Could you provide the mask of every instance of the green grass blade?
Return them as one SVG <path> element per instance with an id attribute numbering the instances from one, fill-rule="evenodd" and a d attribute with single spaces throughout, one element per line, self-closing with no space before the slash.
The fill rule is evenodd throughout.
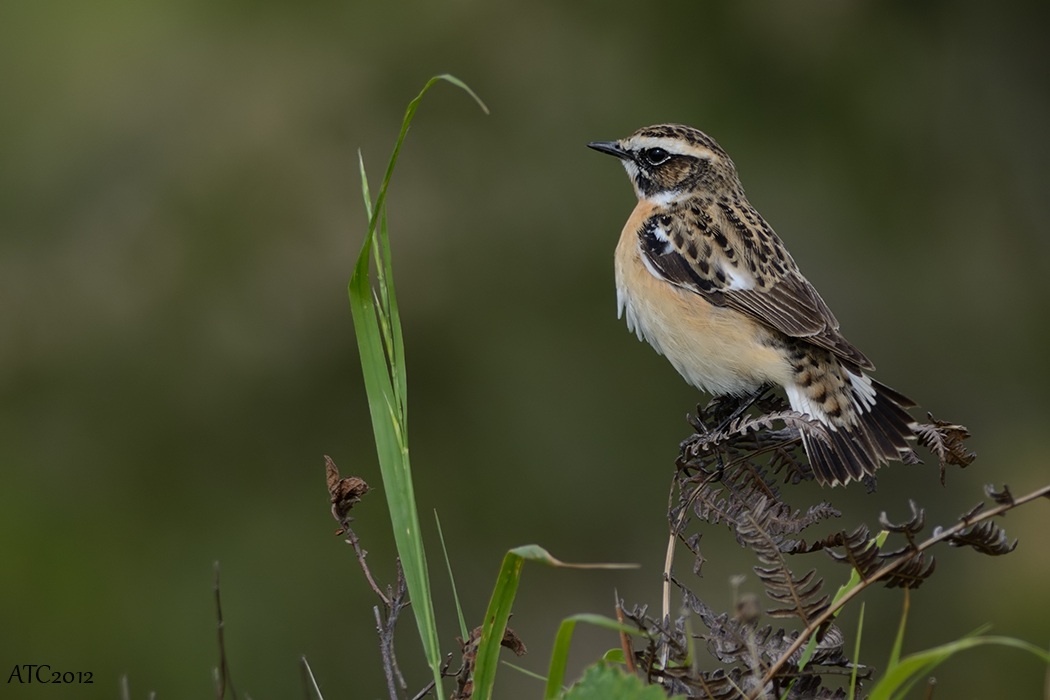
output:
<path id="1" fill-rule="evenodd" d="M 380 245 L 383 263 L 377 266 L 377 272 L 382 269 L 381 278 L 386 281 L 381 286 L 383 300 L 386 308 L 390 331 L 386 339 L 392 376 L 396 379 L 393 386 L 403 428 L 407 433 L 407 379 L 404 343 L 394 284 L 389 239 L 387 232 L 387 216 L 384 208 L 381 228 Z"/>
<path id="2" fill-rule="evenodd" d="M 448 74 L 443 74 L 430 78 L 419 94 L 409 104 L 406 110 L 401 129 L 391 156 L 383 182 L 383 186 L 376 200 L 375 207 L 377 211 L 385 204 L 386 186 L 391 178 L 408 129 L 422 99 L 432 86 L 441 81 L 449 82 L 467 92 L 479 105 L 486 115 L 490 112 L 488 108 L 471 88 L 457 78 Z M 370 225 L 370 232 L 375 230 L 374 221 Z"/>
<path id="3" fill-rule="evenodd" d="M 484 619 L 475 666 L 473 699 L 478 700 L 491 700 L 499 658 L 500 644 L 504 636 L 525 561 L 535 561 L 556 567 L 609 569 L 620 568 L 633 568 L 634 565 L 610 564 L 569 564 L 559 561 L 539 545 L 526 545 L 508 551 L 503 560 Z"/>
<path id="4" fill-rule="evenodd" d="M 915 679 L 926 676 L 937 666 L 958 652 L 984 645 L 997 645 L 1015 648 L 1031 653 L 1050 666 L 1050 653 L 1043 649 L 1027 642 L 1013 638 L 998 636 L 967 636 L 953 642 L 905 657 L 893 668 L 889 670 L 872 690 L 868 700 L 889 700 L 899 696 L 898 691 L 910 685 Z"/>
<path id="5" fill-rule="evenodd" d="M 452 567 L 437 510 L 435 508 L 434 516 L 439 539 L 447 568 L 458 619 L 460 627 L 461 639 L 468 640 L 469 636 L 453 573 Z"/>
<path id="6" fill-rule="evenodd" d="M 849 579 L 839 587 L 831 602 L 833 607 L 841 598 L 849 593 L 862 582 L 859 573 L 853 568 Z M 801 655 L 799 665 L 800 670 L 804 669 L 814 654 L 817 646 L 816 635 L 812 635 L 808 641 Z M 881 549 L 890 532 L 883 530 L 874 539 L 875 544 Z M 793 679 L 781 695 L 781 700 L 787 698 L 795 683 Z M 838 616 L 837 612 L 832 619 Z"/>
<path id="7" fill-rule="evenodd" d="M 379 246 L 372 251 L 372 244 L 377 227 L 377 217 L 385 217 L 385 203 L 389 183 L 392 178 L 401 149 L 414 116 L 425 94 L 438 82 L 447 82 L 467 92 L 477 103 L 486 115 L 490 111 L 480 98 L 467 84 L 451 75 L 443 74 L 430 78 L 420 92 L 409 104 L 404 115 L 402 125 L 389 161 L 374 207 L 371 206 L 362 160 L 361 167 L 364 196 L 369 203 L 365 206 L 369 216 L 369 229 L 361 253 L 372 252 L 376 257 L 382 308 L 387 312 L 386 319 L 390 322 L 394 351 L 387 359 L 402 370 L 394 372 L 394 389 L 400 413 L 404 416 L 405 412 L 406 383 L 403 369 L 404 349 L 392 278 L 392 266 L 388 236 L 384 227 L 380 228 Z M 361 255 L 357 264 L 360 271 Z"/>
<path id="8" fill-rule="evenodd" d="M 407 381 L 407 375 L 404 359 L 404 351 L 401 335 L 400 321 L 393 284 L 392 268 L 389 245 L 388 222 L 385 206 L 380 215 L 378 245 L 373 245 L 374 261 L 376 269 L 376 283 L 373 289 L 373 295 L 387 362 L 389 375 L 393 380 L 394 402 L 398 412 L 398 420 L 401 432 L 407 434 L 407 408 L 405 400 L 405 388 Z"/>
<path id="9" fill-rule="evenodd" d="M 407 415 L 404 349 L 393 279 L 385 205 L 389 185 L 411 121 L 423 97 L 434 84 L 443 80 L 464 89 L 477 101 L 477 97 L 465 84 L 451 76 L 436 76 L 428 81 L 418 95 L 408 105 L 399 134 L 374 203 L 371 199 L 362 159 L 359 154 L 363 194 L 369 221 L 367 232 L 348 287 L 348 291 L 377 451 L 397 548 L 404 572 L 411 602 L 427 660 L 433 672 L 437 693 L 441 695 L 441 654 L 430 588 L 430 583 L 412 482 L 407 439 Z M 373 257 L 376 263 L 376 290 L 370 274 Z"/>
<path id="10" fill-rule="evenodd" d="M 361 186 L 366 214 L 371 225 L 372 213 L 372 202 L 362 153 L 360 149 L 358 150 L 359 164 L 359 173 L 361 180 Z"/>
<path id="11" fill-rule="evenodd" d="M 905 634 L 908 615 L 910 607 L 910 589 L 905 588 L 903 592 L 903 603 L 901 616 L 894 642 L 891 648 L 890 656 L 887 662 L 887 671 L 891 670 L 899 664 Z"/>
<path id="12" fill-rule="evenodd" d="M 859 668 L 860 648 L 863 629 L 865 610 L 865 605 L 862 601 L 859 617 L 858 626 L 854 648 L 851 676 L 848 693 L 848 700 L 854 700 L 856 695 L 857 683 L 857 677 Z"/>
<path id="13" fill-rule="evenodd" d="M 560 625 L 556 635 L 547 680 L 544 697 L 545 700 L 552 700 L 558 697 L 563 688 L 572 636 L 577 623 L 582 622 L 615 631 L 638 635 L 643 634 L 639 629 L 619 623 L 617 620 L 594 614 L 577 614 L 564 619 Z"/>
<path id="14" fill-rule="evenodd" d="M 547 679 L 543 676 L 530 670 L 507 661 L 501 661 L 501 665 L 508 667 L 528 677 L 545 683 Z"/>
<path id="15" fill-rule="evenodd" d="M 474 679 L 474 697 L 480 700 L 489 700 L 492 694 L 497 666 L 500 644 L 504 635 L 519 582 L 525 558 L 515 550 L 511 550 L 504 557 L 483 623 L 481 639 L 476 660 Z"/>
<path id="16" fill-rule="evenodd" d="M 910 693 L 912 688 L 924 678 L 929 676 L 933 669 L 945 659 L 927 660 L 926 665 L 915 672 L 905 679 L 902 685 L 893 690 L 893 697 L 902 700 Z M 986 624 L 963 636 L 962 639 L 966 639 L 977 638 L 992 628 L 990 624 Z M 888 666 L 883 677 L 892 675 L 892 671 L 900 665 L 899 653 L 892 665 Z M 920 651 L 918 655 L 925 653 Z"/>

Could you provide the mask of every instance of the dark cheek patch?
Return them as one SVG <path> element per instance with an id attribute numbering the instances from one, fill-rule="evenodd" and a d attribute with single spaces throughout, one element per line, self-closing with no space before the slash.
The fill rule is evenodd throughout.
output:
<path id="1" fill-rule="evenodd" d="M 654 181 L 647 175 L 640 172 L 637 176 L 637 181 L 639 189 L 647 198 L 657 193 L 659 189 Z"/>

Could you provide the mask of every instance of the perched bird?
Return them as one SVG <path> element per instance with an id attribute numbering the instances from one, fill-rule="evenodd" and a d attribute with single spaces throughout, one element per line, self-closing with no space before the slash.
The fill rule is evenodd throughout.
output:
<path id="1" fill-rule="evenodd" d="M 837 319 L 798 267 L 774 231 L 748 202 L 733 162 L 714 140 L 694 127 L 666 124 L 646 127 L 619 141 L 593 142 L 588 147 L 621 159 L 639 199 L 623 230 L 614 256 L 618 309 L 629 328 L 667 358 L 688 383 L 712 394 L 747 396 L 767 385 L 782 386 L 792 408 L 825 426 L 825 431 L 801 431 L 802 442 L 818 482 L 833 485 L 864 479 L 888 460 L 919 461 L 909 445 L 915 423 L 906 410 L 916 404 L 867 375 L 874 364 L 840 333 Z"/>

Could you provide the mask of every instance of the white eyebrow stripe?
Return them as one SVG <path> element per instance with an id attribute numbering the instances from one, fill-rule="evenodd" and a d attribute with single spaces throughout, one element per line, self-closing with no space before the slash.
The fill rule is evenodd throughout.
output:
<path id="1" fill-rule="evenodd" d="M 661 148 L 669 153 L 707 159 L 712 158 L 710 150 L 700 145 L 689 143 L 680 139 L 661 137 L 632 137 L 627 144 L 632 151 L 650 148 Z"/>

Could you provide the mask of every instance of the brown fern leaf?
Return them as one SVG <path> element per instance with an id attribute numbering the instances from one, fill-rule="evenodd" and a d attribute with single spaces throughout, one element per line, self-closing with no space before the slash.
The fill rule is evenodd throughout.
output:
<path id="1" fill-rule="evenodd" d="M 697 636 L 707 644 L 709 653 L 723 663 L 728 664 L 742 663 L 756 666 L 756 650 L 762 648 L 772 631 L 771 625 L 758 628 L 726 613 L 717 614 L 702 601 L 687 589 L 682 588 L 684 605 L 697 615 L 709 632 Z"/>
<path id="2" fill-rule="evenodd" d="M 797 617 L 806 624 L 826 609 L 830 598 L 828 594 L 822 595 L 823 580 L 812 570 L 800 576 L 795 576 L 788 565 L 781 545 L 783 541 L 783 521 L 777 519 L 778 512 L 782 513 L 787 506 L 781 502 L 763 498 L 749 505 L 750 509 L 741 513 L 742 517 L 736 522 L 736 534 L 739 541 L 756 555 L 762 565 L 753 568 L 765 587 L 767 596 L 784 606 L 766 611 L 771 617 Z"/>
<path id="3" fill-rule="evenodd" d="M 993 500 L 997 505 L 1006 505 L 1013 506 L 1015 502 L 1013 495 L 1009 489 L 1008 485 L 1004 484 L 1001 490 L 997 490 L 994 484 L 987 484 L 984 489 L 986 496 Z"/>
<path id="4" fill-rule="evenodd" d="M 903 588 L 916 589 L 935 572 L 936 562 L 933 557 L 922 552 L 918 553 L 909 548 L 881 554 L 884 564 L 888 564 L 897 558 L 905 558 L 906 562 L 880 578 L 881 583 L 888 588 Z"/>
<path id="5" fill-rule="evenodd" d="M 922 512 L 913 505 L 913 519 L 901 525 L 889 525 L 909 537 L 909 544 L 892 551 L 880 551 L 875 539 L 871 537 L 867 527 L 861 524 L 852 532 L 826 538 L 827 552 L 834 560 L 850 564 L 864 580 L 873 582 L 879 571 L 889 564 L 901 560 L 894 569 L 881 575 L 878 580 L 888 588 L 917 588 L 934 572 L 936 563 L 933 557 L 918 551 L 910 538 L 921 529 Z"/>
<path id="6" fill-rule="evenodd" d="M 828 538 L 826 550 L 829 556 L 836 561 L 847 563 L 865 580 L 871 577 L 883 564 L 879 557 L 879 548 L 874 538 L 870 538 L 868 527 L 862 524 L 849 533 L 842 532 Z M 842 547 L 842 553 L 835 551 L 834 547 Z"/>
<path id="7" fill-rule="evenodd" d="M 768 609 L 767 614 L 773 618 L 796 617 L 806 624 L 826 610 L 830 599 L 829 593 L 821 596 L 824 580 L 816 575 L 816 570 L 811 570 L 800 577 L 793 576 L 789 569 L 780 566 L 768 567 L 754 566 L 754 570 L 765 586 L 767 595 L 775 601 L 784 605 L 784 607 Z"/>
<path id="8" fill-rule="evenodd" d="M 945 538 L 949 545 L 955 547 L 969 547 L 981 553 L 992 556 L 1003 555 L 1013 551 L 1019 542 L 1016 538 L 1010 543 L 1004 530 L 989 519 L 962 529 L 957 533 Z M 941 532 L 941 528 L 935 528 L 933 533 L 935 537 Z"/>
<path id="9" fill-rule="evenodd" d="M 945 483 L 946 467 L 952 465 L 964 468 L 973 462 L 977 454 L 965 447 L 964 440 L 970 436 L 969 432 L 964 426 L 936 419 L 932 414 L 927 413 L 929 423 L 917 424 L 912 428 L 919 442 L 931 450 L 938 459 L 940 468 L 940 478 L 942 485 Z"/>
<path id="10" fill-rule="evenodd" d="M 884 510 L 879 517 L 879 523 L 882 528 L 891 533 L 896 533 L 903 534 L 911 545 L 915 545 L 915 537 L 924 529 L 926 516 L 924 509 L 918 507 L 914 500 L 909 499 L 909 505 L 911 512 L 911 517 L 907 520 L 900 523 L 892 523 Z"/>
<path id="11" fill-rule="evenodd" d="M 730 438 L 764 430 L 771 431 L 775 422 L 780 422 L 796 431 L 806 430 L 825 440 L 831 440 L 825 427 L 820 423 L 796 411 L 784 410 L 754 416 L 746 414 L 732 419 L 712 432 L 697 433 L 692 443 L 692 448 L 694 455 L 700 450 L 707 449 L 711 444 L 723 442 Z"/>

